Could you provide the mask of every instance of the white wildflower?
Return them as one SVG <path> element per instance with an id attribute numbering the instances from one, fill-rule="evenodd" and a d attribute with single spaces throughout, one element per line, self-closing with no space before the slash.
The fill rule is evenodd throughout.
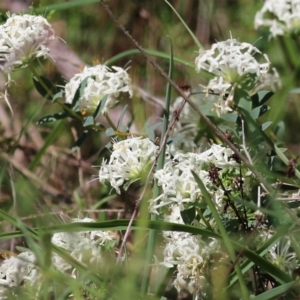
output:
<path id="1" fill-rule="evenodd" d="M 257 84 L 253 90 L 250 92 L 254 94 L 259 91 L 264 90 L 268 90 L 274 92 L 281 88 L 282 87 L 282 83 L 279 75 L 276 69 L 274 68 L 272 68 L 272 72 L 269 72 L 265 74 L 259 79 Z"/>
<path id="2" fill-rule="evenodd" d="M 262 26 L 269 27 L 270 33 L 270 37 L 282 36 L 286 34 L 297 33 L 300 28 L 300 0 L 266 0 L 261 10 L 256 13 L 255 20 L 254 24 L 256 29 Z"/>
<path id="3" fill-rule="evenodd" d="M 102 248 L 108 243 L 113 246 L 112 242 L 116 239 L 107 232 L 101 231 L 82 231 L 80 232 L 65 232 L 55 233 L 52 238 L 51 242 L 55 245 L 60 247 L 68 251 L 71 256 L 75 259 L 87 265 L 98 264 L 101 262 L 101 256 Z M 52 260 L 55 267 L 59 270 L 63 272 L 71 271 L 73 275 L 75 271 L 69 263 L 68 263 L 61 257 L 55 253 L 53 253 Z M 73 219 L 72 223 L 73 222 L 94 222 L 93 220 L 88 218 L 82 219 Z"/>
<path id="4" fill-rule="evenodd" d="M 22 67 L 26 67 L 33 59 L 41 57 L 45 58 L 49 57 L 50 50 L 47 46 L 48 41 L 55 39 L 54 32 L 51 26 L 45 18 L 41 16 L 35 16 L 26 14 L 22 15 L 14 15 L 9 15 L 6 23 L 0 26 L 0 70 L 6 73 L 10 73 L 15 70 Z"/>
<path id="5" fill-rule="evenodd" d="M 168 231 L 164 231 L 163 235 L 165 239 L 165 247 L 163 252 L 164 256 L 164 261 L 160 264 L 168 268 L 177 267 L 177 275 L 174 281 L 174 287 L 179 291 L 186 289 L 194 295 L 198 294 L 206 287 L 207 281 L 207 263 L 212 261 L 210 255 L 222 252 L 219 242 L 213 238 L 211 242 L 205 241 L 198 235 L 194 235 L 184 232 Z M 170 214 L 164 217 L 165 221 L 182 224 L 184 224 L 180 214 L 180 207 L 172 204 Z"/>
<path id="6" fill-rule="evenodd" d="M 71 257 L 89 267 L 98 266 L 102 261 L 102 252 L 111 250 L 116 243 L 116 239 L 109 231 L 97 231 L 65 232 L 55 233 L 52 237 L 51 242 L 55 245 L 62 248 L 69 253 Z M 4 260 L 0 266 L 0 299 L 7 299 L 3 298 L 10 287 L 20 286 L 27 282 L 29 282 L 31 286 L 35 287 L 41 283 L 43 279 L 43 274 L 37 266 L 36 261 L 35 254 L 29 250 Z M 76 278 L 77 270 L 56 253 L 52 252 L 52 266 L 62 272 Z M 73 222 L 95 222 L 91 219 L 85 218 L 83 219 L 73 219 Z"/>
<path id="7" fill-rule="evenodd" d="M 200 50 L 198 56 L 195 61 L 197 71 L 204 70 L 217 76 L 211 80 L 206 88 L 207 94 L 211 93 L 218 94 L 219 98 L 215 105 L 215 109 L 218 115 L 224 114 L 232 111 L 234 100 L 234 96 L 236 89 L 243 89 L 249 92 L 266 81 L 270 82 L 268 74 L 270 66 L 270 63 L 267 55 L 262 53 L 255 47 L 248 43 L 241 43 L 235 39 L 231 38 L 226 41 L 214 43 L 210 50 Z M 260 63 L 253 56 L 259 53 L 263 58 L 264 62 Z"/>
<path id="8" fill-rule="evenodd" d="M 210 166 L 213 165 L 221 170 L 230 167 L 236 167 L 237 163 L 229 158 L 234 152 L 230 149 L 219 145 L 213 144 L 209 149 L 201 153 L 177 153 L 172 161 L 170 161 L 165 164 L 163 169 L 156 171 L 154 176 L 157 180 L 157 184 L 162 187 L 162 192 L 160 196 L 155 199 L 150 200 L 150 212 L 158 214 L 161 207 L 172 205 L 178 205 L 182 211 L 190 204 L 196 201 L 201 201 L 202 197 L 202 193 L 191 172 L 192 170 L 197 174 L 204 184 L 206 186 L 211 183 L 208 171 Z M 217 206 L 222 207 L 222 202 L 221 198 L 222 191 L 216 193 L 216 190 L 211 192 Z"/>
<path id="9" fill-rule="evenodd" d="M 113 145 L 113 151 L 108 162 L 103 160 L 99 173 L 99 182 L 104 183 L 109 180 L 111 186 L 120 194 L 120 188 L 125 182 L 138 180 L 146 174 L 151 164 L 155 159 L 158 148 L 152 141 L 147 138 L 143 138 L 135 137 L 137 138 L 132 138 L 118 142 Z"/>
<path id="10" fill-rule="evenodd" d="M 78 102 L 78 107 L 83 115 L 93 115 L 101 100 L 107 95 L 108 97 L 104 106 L 101 111 L 103 113 L 107 111 L 114 97 L 118 97 L 121 92 L 129 93 L 130 97 L 132 96 L 132 92 L 130 84 L 130 78 L 126 70 L 122 68 L 114 66 L 111 68 L 101 64 L 90 67 L 86 66 L 81 72 L 76 74 L 65 86 L 65 92 L 66 102 L 71 104 L 78 88 L 83 80 L 87 78 L 87 82 L 83 92 Z"/>
<path id="11" fill-rule="evenodd" d="M 259 63 L 254 57 L 255 54 L 261 54 L 261 52 L 254 46 L 248 43 L 241 43 L 236 40 L 231 38 L 226 41 L 214 43 L 210 50 L 200 50 L 195 62 L 197 71 L 205 70 L 219 77 L 223 77 L 224 83 L 234 84 L 235 83 L 242 83 L 249 80 L 249 75 L 254 74 L 259 77 L 263 74 L 268 72 L 270 64 L 267 55 L 263 55 L 265 59 L 265 63 Z"/>
<path id="12" fill-rule="evenodd" d="M 278 242 L 270 248 L 267 257 L 271 260 L 273 264 L 277 265 L 280 269 L 292 275 L 295 270 L 300 267 L 300 263 L 297 257 L 297 254 L 292 250 L 291 241 L 289 238 L 284 238 Z"/>
<path id="13" fill-rule="evenodd" d="M 25 251 L 27 252 L 23 252 L 16 256 L 13 256 L 3 261 L 0 267 L 0 278 L 6 286 L 10 287 L 14 286 L 18 286 L 23 281 L 29 281 L 33 283 L 38 279 L 37 272 L 33 271 L 37 268 L 35 264 L 35 254 L 29 251 Z"/>

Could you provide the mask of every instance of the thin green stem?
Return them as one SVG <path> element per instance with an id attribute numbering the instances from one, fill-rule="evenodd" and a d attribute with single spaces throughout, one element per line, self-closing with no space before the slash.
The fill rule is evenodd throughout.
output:
<path id="1" fill-rule="evenodd" d="M 117 128 L 112 121 L 107 112 L 106 113 L 105 111 L 104 116 L 106 119 L 108 123 L 113 130 L 117 132 L 119 130 Z"/>
<path id="2" fill-rule="evenodd" d="M 212 231 L 213 231 L 213 229 L 202 213 L 201 210 L 202 209 L 196 208 L 197 213 L 201 219 L 202 219 L 206 226 L 206 227 Z"/>

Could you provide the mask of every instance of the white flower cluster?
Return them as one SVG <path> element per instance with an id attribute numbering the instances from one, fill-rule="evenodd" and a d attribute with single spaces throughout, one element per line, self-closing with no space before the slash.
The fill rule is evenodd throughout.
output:
<path id="1" fill-rule="evenodd" d="M 65 91 L 66 103 L 72 103 L 75 94 L 82 81 L 87 78 L 87 83 L 81 96 L 78 102 L 78 106 L 83 115 L 93 115 L 98 105 L 104 96 L 108 95 L 106 103 L 101 112 L 103 113 L 107 111 L 114 97 L 118 97 L 120 92 L 128 92 L 131 98 L 132 92 L 130 84 L 131 81 L 127 71 L 122 68 L 114 66 L 111 69 L 104 65 L 99 64 L 92 67 L 86 66 L 81 72 L 76 74 L 65 86 Z"/>
<path id="2" fill-rule="evenodd" d="M 255 20 L 254 24 L 256 29 L 259 27 L 264 26 L 269 27 L 271 37 L 274 37 L 292 33 L 294 32 L 298 32 L 300 28 L 300 0 L 266 0 L 261 10 L 256 13 Z"/>
<path id="3" fill-rule="evenodd" d="M 161 264 L 166 267 L 169 268 L 176 266 L 177 268 L 177 275 L 174 284 L 175 288 L 179 291 L 184 289 L 188 290 L 191 294 L 196 295 L 204 289 L 208 283 L 207 282 L 206 273 L 207 263 L 212 261 L 210 255 L 222 252 L 218 241 L 212 238 L 210 243 L 204 241 L 201 236 L 183 232 L 179 232 L 165 231 L 163 234 L 166 242 L 164 250 L 164 260 Z M 170 208 L 171 212 L 170 215 L 165 216 L 165 221 L 175 223 L 184 224 L 180 214 L 180 208 L 176 205 L 172 205 Z M 228 256 L 224 253 L 222 253 L 223 258 Z"/>
<path id="4" fill-rule="evenodd" d="M 238 163 L 231 158 L 233 151 L 220 145 L 212 144 L 209 149 L 202 153 L 177 153 L 172 160 L 168 161 L 164 166 L 164 168 L 155 172 L 154 176 L 157 180 L 157 183 L 162 189 L 161 195 L 154 199 L 150 200 L 150 212 L 163 215 L 165 221 L 180 224 L 185 224 L 180 213 L 194 205 L 202 200 L 202 193 L 191 172 L 193 170 L 200 178 L 210 194 L 218 210 L 222 212 L 223 204 L 224 191 L 211 172 L 213 170 L 220 180 L 230 172 L 231 175 L 238 176 L 239 172 Z M 207 265 L 211 263 L 213 272 L 225 273 L 222 270 L 226 269 L 229 261 L 228 256 L 222 249 L 219 241 L 215 239 L 204 240 L 201 236 L 184 232 L 164 231 L 163 236 L 165 240 L 164 255 L 164 261 L 160 264 L 168 268 L 176 267 L 177 271 L 174 283 L 175 288 L 179 291 L 185 289 L 195 296 L 194 297 L 204 293 L 209 284 L 208 278 Z M 199 224 L 196 217 L 191 223 L 197 227 Z M 224 181 L 223 185 L 226 190 L 227 186 Z"/>
<path id="5" fill-rule="evenodd" d="M 158 185 L 162 187 L 162 192 L 160 196 L 155 199 L 150 200 L 150 212 L 158 214 L 161 207 L 172 205 L 178 205 L 182 211 L 191 203 L 202 200 L 202 194 L 191 172 L 192 169 L 199 177 L 203 182 L 205 186 L 211 183 L 208 170 L 211 165 L 221 169 L 220 174 L 227 168 L 237 167 L 237 163 L 229 158 L 233 153 L 231 149 L 215 144 L 213 144 L 209 149 L 202 153 L 185 153 L 187 154 L 178 153 L 174 156 L 173 160 L 168 162 L 164 166 L 164 168 L 155 172 L 154 176 L 157 180 Z M 218 189 L 212 193 L 215 203 L 218 207 L 222 207 L 223 190 Z"/>
<path id="6" fill-rule="evenodd" d="M 120 194 L 120 187 L 127 181 L 134 181 L 140 179 L 146 174 L 155 158 L 158 147 L 151 140 L 147 138 L 134 137 L 115 143 L 113 146 L 113 151 L 108 162 L 104 160 L 102 163 L 99 173 L 99 182 L 104 183 L 109 180 L 111 186 L 115 189 L 118 194 Z"/>
<path id="7" fill-rule="evenodd" d="M 272 263 L 276 265 L 282 270 L 286 272 L 292 276 L 294 271 L 299 268 L 300 264 L 296 253 L 290 249 L 292 249 L 291 241 L 289 237 L 288 236 L 283 238 L 269 249 L 269 251 L 267 255 L 267 257 Z"/>
<path id="8" fill-rule="evenodd" d="M 34 253 L 29 251 L 25 251 L 16 256 L 13 256 L 8 259 L 4 260 L 0 267 L 0 296 L 4 293 L 7 288 L 20 285 L 21 282 L 26 281 L 35 282 L 38 277 L 38 270 L 36 264 L 35 257 Z"/>
<path id="9" fill-rule="evenodd" d="M 53 244 L 64 249 L 76 260 L 88 266 L 92 266 L 101 262 L 101 253 L 103 249 L 111 249 L 115 243 L 115 237 L 108 232 L 104 231 L 89 231 L 87 232 L 63 232 L 54 234 L 51 240 Z M 36 264 L 35 254 L 29 250 L 21 253 L 17 256 L 13 256 L 8 259 L 5 259 L 0 266 L 0 299 L 6 299 L 5 295 L 8 288 L 15 286 L 19 286 L 21 283 L 28 282 L 32 285 L 36 283 L 42 276 L 39 269 Z M 56 253 L 52 253 L 52 266 L 58 270 L 74 277 L 76 277 L 76 269 L 74 268 Z M 72 222 L 94 222 L 91 218 L 85 218 L 83 219 L 73 219 Z"/>
<path id="10" fill-rule="evenodd" d="M 95 265 L 99 264 L 101 260 L 102 247 L 109 243 L 114 244 L 115 239 L 109 232 L 103 231 L 94 231 L 86 232 L 82 231 L 80 232 L 65 232 L 55 233 L 52 238 L 51 241 L 54 245 L 58 246 L 66 250 L 72 257 L 78 261 L 83 263 L 88 266 Z M 76 276 L 76 269 L 75 269 L 61 257 L 55 253 L 54 253 L 52 257 L 53 266 L 57 269 L 63 272 L 71 272 L 72 276 Z M 83 219 L 73 219 L 72 223 L 73 222 L 95 222 L 89 218 L 85 218 Z"/>
<path id="11" fill-rule="evenodd" d="M 263 53 L 264 63 L 259 63 L 254 57 L 255 54 L 263 54 L 255 47 L 248 43 L 241 43 L 235 39 L 230 38 L 227 41 L 214 43 L 210 50 L 200 50 L 198 56 L 195 61 L 197 71 L 204 70 L 215 75 L 216 77 L 210 81 L 207 87 L 206 86 L 207 93 L 215 93 L 219 95 L 218 101 L 215 105 L 216 112 L 219 115 L 232 111 L 234 94 L 236 88 L 241 88 L 249 92 L 254 89 L 257 85 L 262 85 L 263 82 L 266 88 L 267 83 L 271 83 L 270 76 L 274 76 L 278 82 L 278 73 L 273 74 L 269 73 L 270 63 L 267 55 Z"/>
<path id="12" fill-rule="evenodd" d="M 47 46 L 48 41 L 55 39 L 54 32 L 51 26 L 45 18 L 41 16 L 35 16 L 26 14 L 22 15 L 14 15 L 9 15 L 6 23 L 0 26 L 0 70 L 6 73 L 10 73 L 16 69 L 24 67 L 32 60 L 39 57 L 48 58 L 50 50 Z"/>

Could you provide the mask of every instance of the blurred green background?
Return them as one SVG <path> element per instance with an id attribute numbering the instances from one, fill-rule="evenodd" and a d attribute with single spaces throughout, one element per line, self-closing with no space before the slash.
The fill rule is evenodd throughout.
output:
<path id="1" fill-rule="evenodd" d="M 16 83 L 9 89 L 10 97 L 14 112 L 13 117 L 2 99 L 1 106 L 1 135 L 0 142 L 1 152 L 10 156 L 1 155 L 1 184 L 0 206 L 7 208 L 12 207 L 21 215 L 30 215 L 47 211 L 76 213 L 80 210 L 88 210 L 95 206 L 102 208 L 112 207 L 116 210 L 109 215 L 105 212 L 103 218 L 117 216 L 119 208 L 125 217 L 133 204 L 132 195 L 127 194 L 117 201 L 105 198 L 110 192 L 109 188 L 99 184 L 97 178 L 98 168 L 91 165 L 100 165 L 102 160 L 98 155 L 108 141 L 104 134 L 95 133 L 90 136 L 79 152 L 71 153 L 70 149 L 82 131 L 81 124 L 68 120 L 43 126 L 35 126 L 36 121 L 47 114 L 59 111 L 59 107 L 43 100 L 34 88 L 29 70 L 25 69 L 12 75 Z M 283 82 L 283 89 L 274 95 L 269 103 L 271 110 L 263 117 L 273 121 L 273 130 L 278 133 L 278 138 L 286 143 L 295 155 L 299 152 L 297 144 L 300 142 L 299 119 L 300 114 L 298 94 L 287 94 L 291 88 L 299 86 L 299 81 L 297 60 L 298 46 L 292 39 L 269 40 L 267 29 L 254 30 L 254 15 L 262 6 L 261 1 L 241 0 L 198 1 L 190 0 L 174 0 L 170 2 L 199 40 L 206 50 L 216 41 L 223 41 L 231 37 L 253 44 L 269 56 L 273 66 L 277 68 Z M 47 15 L 57 34 L 66 42 L 67 50 L 60 53 L 67 63 L 66 75 L 79 70 L 86 64 L 91 65 L 96 61 L 102 63 L 123 52 L 134 48 L 132 44 L 115 25 L 101 5 L 95 1 L 3 1 L 0 5 L 1 12 L 24 12 L 30 4 L 34 10 Z M 107 3 L 120 22 L 144 48 L 169 53 L 170 49 L 169 38 L 173 46 L 174 55 L 189 63 L 193 63 L 199 50 L 191 37 L 176 15 L 164 1 L 111 0 Z M 140 54 L 123 57 L 114 64 L 122 67 L 131 60 L 129 71 L 133 84 L 140 87 L 150 95 L 163 100 L 167 83 Z M 161 117 L 162 109 L 144 100 L 136 94 L 129 102 L 129 111 L 133 112 L 136 130 L 141 130 L 145 122 L 151 115 L 157 120 Z M 179 84 L 188 84 L 196 89 L 201 85 L 205 85 L 208 79 L 188 65 L 175 63 L 174 80 Z M 59 61 L 43 61 L 38 71 L 56 84 L 63 84 L 69 79 L 58 71 Z M 165 59 L 156 58 L 157 62 L 167 71 L 169 62 Z M 296 65 L 292 66 L 288 64 L 288 57 L 296 57 Z M 75 60 L 70 54 L 77 56 Z M 173 93 L 174 100 L 177 94 Z"/>

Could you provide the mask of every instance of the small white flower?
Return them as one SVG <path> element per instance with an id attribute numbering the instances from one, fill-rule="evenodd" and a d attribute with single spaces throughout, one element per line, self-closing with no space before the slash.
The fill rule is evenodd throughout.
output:
<path id="1" fill-rule="evenodd" d="M 241 43 L 236 40 L 231 38 L 226 41 L 214 43 L 210 50 L 200 50 L 195 62 L 197 71 L 205 70 L 219 77 L 223 78 L 224 82 L 232 84 L 237 83 L 242 83 L 249 80 L 249 75 L 254 74 L 258 77 L 268 72 L 270 63 L 267 56 L 263 55 L 265 59 L 265 63 L 259 63 L 254 57 L 255 54 L 261 54 L 261 52 L 254 46 L 248 43 Z"/>
<path id="2" fill-rule="evenodd" d="M 229 168 L 236 167 L 237 163 L 229 158 L 233 153 L 231 149 L 215 144 L 213 144 L 209 149 L 201 153 L 176 153 L 173 160 L 166 163 L 163 168 L 155 172 L 154 176 L 157 180 L 157 184 L 162 187 L 162 194 L 155 199 L 150 200 L 150 212 L 158 214 L 160 209 L 160 208 L 171 205 L 178 205 L 182 211 L 190 204 L 196 201 L 200 201 L 202 197 L 202 193 L 191 172 L 193 170 L 199 177 L 205 185 L 211 182 L 208 172 L 210 165 L 212 164 L 216 167 L 221 169 L 229 167 Z M 216 204 L 220 205 L 220 196 L 223 191 L 217 192 L 213 191 L 212 194 Z"/>
<path id="3" fill-rule="evenodd" d="M 22 15 L 14 15 L 9 15 L 6 23 L 0 26 L 0 70 L 6 73 L 10 73 L 16 69 L 27 66 L 33 59 L 41 57 L 48 58 L 50 50 L 47 46 L 48 41 L 55 39 L 54 32 L 51 26 L 45 18 L 41 16 L 35 16 L 26 14 Z"/>
<path id="4" fill-rule="evenodd" d="M 212 261 L 211 254 L 221 253 L 221 248 L 218 240 L 214 239 L 210 242 L 206 242 L 198 235 L 194 235 L 185 232 L 165 231 L 164 230 L 163 235 L 166 241 L 163 253 L 164 255 L 164 261 L 160 264 L 168 268 L 173 268 L 175 265 L 177 269 L 177 276 L 174 282 L 174 287 L 179 291 L 186 289 L 192 294 L 197 295 L 204 288 L 207 283 L 207 263 Z M 180 214 L 180 210 L 179 206 L 173 205 L 170 208 L 170 214 L 164 217 L 165 221 L 182 224 L 184 224 Z"/>
<path id="5" fill-rule="evenodd" d="M 102 263 L 102 251 L 110 251 L 115 244 L 116 239 L 110 232 L 98 230 L 100 231 L 61 232 L 54 234 L 51 240 L 53 244 L 66 250 L 73 258 L 89 267 L 96 266 Z M 21 285 L 25 282 L 29 282 L 31 286 L 42 283 L 43 276 L 36 264 L 35 254 L 28 250 L 3 261 L 0 267 L 0 300 L 2 295 L 4 295 L 8 288 Z M 56 253 L 52 252 L 52 266 L 62 272 L 76 278 L 77 270 Z M 79 219 L 80 218 L 71 220 L 74 222 L 93 222 L 95 221 L 89 218 Z"/>
<path id="6" fill-rule="evenodd" d="M 152 141 L 147 138 L 141 138 L 137 137 L 121 141 L 113 145 L 113 151 L 110 157 L 109 162 L 103 161 L 99 173 L 99 180 L 101 183 L 105 183 L 105 181 L 109 181 L 111 186 L 115 189 L 118 194 L 120 194 L 120 188 L 126 181 L 133 180 L 137 180 L 141 178 L 149 170 L 150 164 L 154 161 L 155 157 L 158 147 Z"/>
<path id="7" fill-rule="evenodd" d="M 260 77 L 257 84 L 253 90 L 250 92 L 254 94 L 259 91 L 264 90 L 269 90 L 273 92 L 274 92 L 281 88 L 282 87 L 282 83 L 278 73 L 276 69 L 274 68 L 272 68 L 272 72 L 269 72 Z"/>
<path id="8" fill-rule="evenodd" d="M 256 13 L 255 20 L 254 24 L 256 29 L 262 26 L 269 27 L 270 33 L 270 37 L 274 37 L 287 34 L 290 34 L 294 32 L 298 32 L 300 28 L 300 0 L 266 0 L 261 10 Z"/>
<path id="9" fill-rule="evenodd" d="M 197 71 L 204 70 L 215 75 L 206 88 L 207 95 L 210 93 L 218 94 L 219 96 L 214 108 L 219 116 L 232 111 L 234 99 L 234 94 L 237 88 L 250 92 L 259 86 L 262 87 L 262 83 L 266 82 L 270 83 L 269 74 L 270 63 L 267 55 L 262 53 L 255 47 L 248 43 L 242 43 L 232 38 L 226 41 L 214 43 L 210 50 L 200 50 L 198 56 L 195 61 Z M 263 58 L 264 62 L 260 63 L 253 56 L 259 53 Z M 274 88 L 275 84 L 271 86 Z"/>
<path id="10" fill-rule="evenodd" d="M 102 247 L 105 247 L 109 242 L 111 246 L 114 244 L 110 243 L 116 239 L 109 233 L 104 231 L 82 231 L 80 232 L 62 232 L 54 234 L 51 241 L 53 244 L 62 248 L 69 252 L 72 257 L 81 262 L 87 265 L 97 264 L 101 261 L 101 257 Z M 75 272 L 74 268 L 72 271 L 72 266 L 65 261 L 65 260 L 55 253 L 53 253 L 52 260 L 55 267 L 59 270 L 63 272 L 70 271 L 73 275 Z M 72 222 L 93 222 L 95 221 L 89 218 L 82 219 L 73 219 Z"/>
<path id="11" fill-rule="evenodd" d="M 278 242 L 269 249 L 269 252 L 267 256 L 271 261 L 281 269 L 286 272 L 287 272 L 291 275 L 292 275 L 294 271 L 298 268 L 300 264 L 296 254 L 292 249 L 291 246 L 291 242 L 289 238 L 284 238 Z"/>
<path id="12" fill-rule="evenodd" d="M 103 113 L 107 111 L 114 97 L 118 97 L 121 92 L 128 92 L 131 98 L 132 92 L 130 84 L 130 78 L 126 70 L 122 68 L 113 66 L 112 68 L 100 64 L 92 67 L 86 66 L 81 72 L 76 74 L 65 86 L 65 91 L 66 103 L 72 103 L 75 94 L 82 81 L 87 78 L 87 84 L 78 102 L 78 107 L 83 115 L 93 115 L 100 101 L 107 95 L 108 97 L 104 107 L 103 107 L 101 112 Z"/>
<path id="13" fill-rule="evenodd" d="M 6 282 L 8 286 L 18 286 L 23 280 L 30 281 L 33 283 L 37 280 L 38 276 L 33 276 L 33 274 L 37 274 L 33 270 L 37 268 L 35 264 L 35 256 L 33 252 L 27 251 L 28 252 L 23 252 L 16 256 L 13 256 L 8 259 L 4 260 L 0 267 L 0 278 Z"/>

